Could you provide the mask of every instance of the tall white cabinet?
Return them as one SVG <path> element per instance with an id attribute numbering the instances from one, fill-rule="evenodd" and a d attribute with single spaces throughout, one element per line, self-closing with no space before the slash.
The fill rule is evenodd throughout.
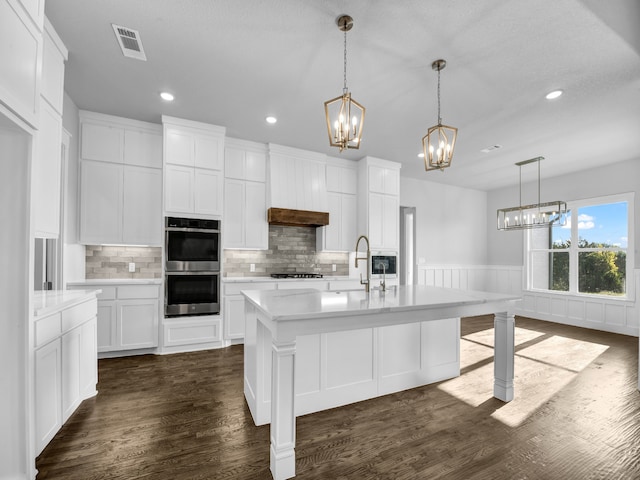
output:
<path id="1" fill-rule="evenodd" d="M 372 250 L 391 251 L 398 251 L 399 247 L 399 181 L 401 164 L 372 157 L 365 157 L 359 161 L 358 183 L 359 198 L 358 207 L 358 217 L 359 233 L 367 233 Z"/>
<path id="2" fill-rule="evenodd" d="M 266 185 L 267 153 L 265 145 L 252 142 L 231 139 L 227 139 L 225 147 L 225 180 L 223 244 L 224 248 L 264 250 L 268 249 L 268 235 Z"/>
<path id="3" fill-rule="evenodd" d="M 163 116 L 164 162 L 165 187 L 164 204 L 164 211 L 166 215 L 189 216 L 198 218 L 221 217 L 223 210 L 223 181 L 225 128 L 217 126 L 167 116 Z"/>
<path id="4" fill-rule="evenodd" d="M 80 111 L 81 126 L 80 203 L 80 242 L 86 244 L 162 245 L 162 131 L 159 125 L 84 111 Z"/>

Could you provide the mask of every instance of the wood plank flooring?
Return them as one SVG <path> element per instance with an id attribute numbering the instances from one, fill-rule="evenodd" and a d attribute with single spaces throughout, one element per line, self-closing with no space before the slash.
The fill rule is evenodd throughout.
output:
<path id="1" fill-rule="evenodd" d="M 297 479 L 533 479 L 537 480 L 598 479 L 640 479 L 640 394 L 637 390 L 638 338 L 520 318 L 516 319 L 516 399 L 506 405 L 491 396 L 493 321 L 489 316 L 462 319 L 461 376 L 448 381 L 301 417 L 297 421 Z M 129 480 L 133 479 L 176 480 L 269 479 L 269 426 L 255 427 L 243 397 L 243 346 L 234 346 L 226 349 L 161 356 L 142 356 L 99 360 L 99 396 L 84 402 L 37 459 L 38 480 Z"/>

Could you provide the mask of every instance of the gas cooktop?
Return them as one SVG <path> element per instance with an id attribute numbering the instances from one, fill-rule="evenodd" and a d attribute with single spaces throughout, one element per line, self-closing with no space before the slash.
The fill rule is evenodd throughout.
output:
<path id="1" fill-rule="evenodd" d="M 318 273 L 310 273 L 297 272 L 293 273 L 272 273 L 270 276 L 273 278 L 323 278 L 323 275 Z"/>

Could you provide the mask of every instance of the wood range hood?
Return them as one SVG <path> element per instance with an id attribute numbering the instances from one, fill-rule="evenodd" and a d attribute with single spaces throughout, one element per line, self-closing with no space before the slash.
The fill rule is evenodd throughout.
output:
<path id="1" fill-rule="evenodd" d="M 279 208 L 269 208 L 267 212 L 267 217 L 268 223 L 272 225 L 289 226 L 296 226 L 317 227 L 324 226 L 329 224 L 329 212 L 321 212 L 302 210 Z"/>

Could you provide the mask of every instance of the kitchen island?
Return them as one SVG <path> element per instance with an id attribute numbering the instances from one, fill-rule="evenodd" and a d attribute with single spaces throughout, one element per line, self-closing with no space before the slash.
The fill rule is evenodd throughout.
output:
<path id="1" fill-rule="evenodd" d="M 256 425 L 271 422 L 270 468 L 274 479 L 279 480 L 295 477 L 295 417 L 301 415 L 459 376 L 459 317 L 493 313 L 495 318 L 494 396 L 504 401 L 513 400 L 514 316 L 509 311 L 511 304 L 520 298 L 512 295 L 457 290 L 423 286 L 400 286 L 387 291 L 363 291 L 324 292 L 312 289 L 243 291 L 246 301 L 245 372 L 244 394 Z"/>

